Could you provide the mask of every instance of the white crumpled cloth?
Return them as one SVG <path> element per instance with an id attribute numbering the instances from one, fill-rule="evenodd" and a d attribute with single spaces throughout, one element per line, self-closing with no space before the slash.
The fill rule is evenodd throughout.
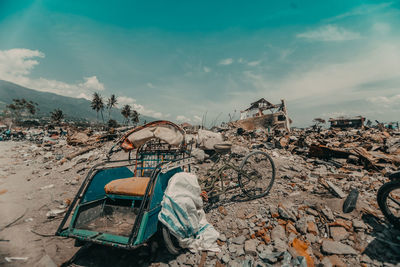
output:
<path id="1" fill-rule="evenodd" d="M 207 220 L 203 208 L 203 203 L 200 196 L 201 190 L 196 175 L 184 172 L 180 172 L 171 177 L 164 195 L 161 212 L 159 214 L 158 218 L 170 231 L 178 240 L 182 248 L 188 248 L 191 252 L 206 250 L 216 252 L 221 251 L 216 241 L 220 235 Z"/>

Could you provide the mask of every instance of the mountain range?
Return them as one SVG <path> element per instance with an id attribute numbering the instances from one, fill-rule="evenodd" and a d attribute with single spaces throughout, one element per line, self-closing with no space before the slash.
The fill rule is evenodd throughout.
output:
<path id="1" fill-rule="evenodd" d="M 23 98 L 28 101 L 32 101 L 38 104 L 39 111 L 37 112 L 37 116 L 45 117 L 50 115 L 50 113 L 55 109 L 61 109 L 65 115 L 65 118 L 70 119 L 85 119 L 91 121 L 97 120 L 97 115 L 95 111 L 91 109 L 89 100 L 81 98 L 68 97 L 48 92 L 43 92 L 27 88 L 8 81 L 0 80 L 0 112 L 9 104 L 13 102 L 13 99 L 19 99 Z M 113 108 L 110 117 L 120 122 L 123 122 L 123 117 L 120 112 L 121 110 L 117 108 Z M 157 120 L 154 118 L 141 115 L 139 120 L 142 122 L 146 120 L 147 122 Z M 108 119 L 108 111 L 104 110 L 103 112 L 105 121 Z M 101 117 L 99 114 L 99 118 L 101 121 Z"/>

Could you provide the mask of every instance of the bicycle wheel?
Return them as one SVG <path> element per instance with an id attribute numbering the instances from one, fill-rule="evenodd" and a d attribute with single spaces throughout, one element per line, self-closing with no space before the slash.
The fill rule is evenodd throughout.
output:
<path id="1" fill-rule="evenodd" d="M 262 197 L 268 194 L 274 182 L 275 176 L 275 167 L 274 163 L 272 159 L 267 153 L 260 151 L 254 151 L 249 154 L 245 157 L 240 165 L 238 173 L 238 181 L 243 193 L 251 199 Z"/>
<path id="2" fill-rule="evenodd" d="M 392 181 L 385 184 L 378 190 L 377 197 L 377 201 L 380 208 L 382 212 L 389 222 L 395 226 L 395 227 L 400 229 L 400 180 L 395 180 L 397 181 Z"/>

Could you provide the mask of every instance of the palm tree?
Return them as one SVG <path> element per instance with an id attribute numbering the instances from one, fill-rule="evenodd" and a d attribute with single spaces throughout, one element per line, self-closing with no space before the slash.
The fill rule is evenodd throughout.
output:
<path id="1" fill-rule="evenodd" d="M 99 111 L 101 112 L 102 120 L 104 124 L 104 119 L 103 115 L 104 105 L 103 99 L 101 95 L 99 93 L 95 92 L 93 95 L 93 98 L 91 104 L 91 108 L 96 111 L 97 115 L 97 121 L 98 119 L 98 115 Z"/>
<path id="2" fill-rule="evenodd" d="M 125 119 L 124 122 L 124 124 L 128 124 L 129 120 L 129 118 L 131 115 L 131 109 L 130 105 L 124 105 L 121 111 L 121 113 Z"/>
<path id="3" fill-rule="evenodd" d="M 139 115 L 140 115 L 136 110 L 132 110 L 130 118 L 131 118 L 131 122 L 132 122 L 135 127 L 139 121 Z"/>
<path id="4" fill-rule="evenodd" d="M 51 117 L 52 121 L 56 123 L 57 124 L 59 124 L 64 117 L 64 115 L 61 109 L 56 109 L 52 112 L 51 113 Z"/>
<path id="5" fill-rule="evenodd" d="M 112 94 L 107 100 L 107 108 L 109 116 L 109 121 L 111 118 L 111 112 L 112 108 L 116 106 L 117 102 L 117 96 L 116 98 L 115 94 Z"/>

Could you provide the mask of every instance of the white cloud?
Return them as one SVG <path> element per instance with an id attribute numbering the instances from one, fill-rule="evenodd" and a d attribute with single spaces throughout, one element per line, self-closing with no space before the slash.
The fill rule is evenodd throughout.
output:
<path id="1" fill-rule="evenodd" d="M 367 98 L 367 101 L 373 104 L 382 105 L 385 107 L 398 106 L 400 103 L 400 94 L 396 94 L 398 95 L 386 96 L 376 96 Z M 400 92 L 400 87 L 399 90 Z"/>
<path id="2" fill-rule="evenodd" d="M 123 96 L 119 96 L 118 99 L 118 105 L 121 107 L 127 104 L 130 105 L 136 104 L 136 99 L 129 97 Z"/>
<path id="3" fill-rule="evenodd" d="M 326 25 L 314 30 L 313 30 L 298 34 L 297 35 L 298 38 L 303 38 L 316 41 L 343 41 L 359 39 L 361 38 L 360 34 L 355 32 L 352 32 L 334 25 Z"/>
<path id="4" fill-rule="evenodd" d="M 155 86 L 150 82 L 149 81 L 146 85 L 150 88 L 155 88 Z"/>
<path id="5" fill-rule="evenodd" d="M 80 83 L 79 86 L 85 88 L 89 90 L 100 91 L 104 91 L 105 87 L 104 86 L 97 78 L 97 76 L 93 76 L 89 77 L 84 77 L 85 82 L 84 83 Z"/>
<path id="6" fill-rule="evenodd" d="M 119 96 L 118 99 L 119 107 L 121 107 L 125 105 L 130 105 L 132 106 L 134 110 L 138 111 L 139 113 L 143 115 L 148 116 L 159 119 L 164 118 L 166 118 L 170 116 L 170 114 L 168 114 L 164 115 L 163 113 L 155 111 L 151 109 L 146 108 L 142 105 L 137 103 L 137 100 L 133 98 L 124 96 Z"/>
<path id="7" fill-rule="evenodd" d="M 46 55 L 37 50 L 21 49 L 11 49 L 9 50 L 0 50 L 0 78 L 7 80 L 14 77 L 20 77 L 26 75 L 30 73 L 33 67 L 39 63 L 35 58 L 42 58 Z"/>
<path id="8" fill-rule="evenodd" d="M 244 72 L 244 79 L 251 83 L 258 91 L 256 95 L 270 97 L 276 99 L 285 98 L 290 101 L 306 101 L 312 104 L 331 104 L 337 101 L 361 99 L 378 95 L 383 95 L 383 92 L 388 95 L 399 90 L 398 88 L 390 88 L 385 91 L 382 87 L 375 90 L 359 91 L 353 89 L 359 88 L 365 84 L 388 80 L 400 79 L 400 43 L 379 43 L 374 49 L 362 51 L 349 58 L 345 61 L 340 63 L 331 63 L 329 62 L 316 64 L 311 62 L 310 67 L 305 69 L 305 65 L 300 67 L 289 75 L 279 80 L 272 80 L 267 78 L 262 74 L 249 71 Z M 270 90 L 276 88 L 280 90 Z"/>
<path id="9" fill-rule="evenodd" d="M 386 34 L 386 33 L 390 32 L 391 28 L 389 24 L 380 22 L 378 22 L 373 24 L 372 29 L 377 32 L 382 34 Z"/>
<path id="10" fill-rule="evenodd" d="M 204 72 L 208 73 L 212 70 L 208 67 L 204 66 L 203 68 Z"/>
<path id="11" fill-rule="evenodd" d="M 0 79 L 9 81 L 23 86 L 41 91 L 50 92 L 66 96 L 82 98 L 88 99 L 93 91 L 102 91 L 105 89 L 103 84 L 98 80 L 97 76 L 85 77 L 83 82 L 75 84 L 67 83 L 60 81 L 48 79 L 42 77 L 35 79 L 28 77 L 35 66 L 39 64 L 38 58 L 44 58 L 45 54 L 37 50 L 23 49 L 11 49 L 9 50 L 0 50 Z"/>
<path id="12" fill-rule="evenodd" d="M 82 93 L 78 95 L 77 98 L 83 98 L 89 100 L 93 99 L 92 98 L 91 96 L 85 93 Z"/>
<path id="13" fill-rule="evenodd" d="M 250 66 L 256 66 L 260 64 L 261 62 L 261 60 L 257 60 L 259 61 L 252 61 L 247 63 L 249 67 Z"/>
<path id="14" fill-rule="evenodd" d="M 178 115 L 176 118 L 177 121 L 180 122 L 191 122 L 191 119 L 183 115 Z"/>
<path id="15" fill-rule="evenodd" d="M 105 87 L 103 83 L 101 83 L 96 75 L 88 77 L 84 77 L 82 82 L 74 84 L 55 80 L 47 79 L 42 77 L 34 79 L 29 76 L 34 66 L 39 64 L 38 58 L 44 58 L 45 54 L 37 50 L 23 49 L 12 49 L 10 50 L 0 50 L 0 79 L 9 81 L 23 86 L 41 91 L 50 92 L 65 96 L 80 98 L 91 100 L 93 92 L 98 91 L 104 91 Z M 118 97 L 119 106 L 120 105 L 130 104 L 141 114 L 157 118 L 164 117 L 162 113 L 144 107 L 144 106 L 137 103 L 136 99 L 124 96 Z M 154 88 L 152 84 L 148 82 L 147 86 Z"/>
<path id="16" fill-rule="evenodd" d="M 228 58 L 220 60 L 218 64 L 221 65 L 229 65 L 233 63 L 233 59 L 231 58 Z"/>

